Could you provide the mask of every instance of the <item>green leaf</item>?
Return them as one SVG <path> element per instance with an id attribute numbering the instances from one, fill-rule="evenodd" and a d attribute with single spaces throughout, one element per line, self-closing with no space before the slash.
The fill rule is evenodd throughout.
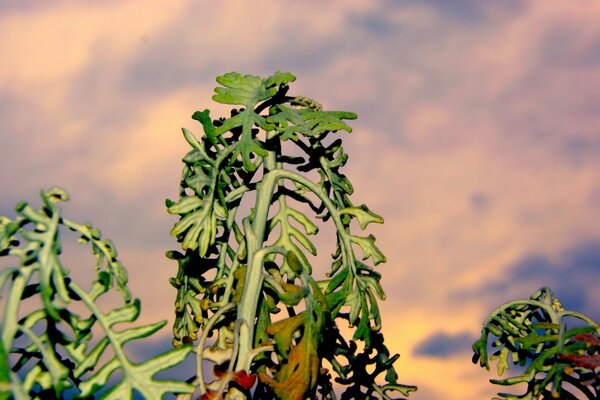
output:
<path id="1" fill-rule="evenodd" d="M 171 214 L 186 214 L 201 207 L 205 202 L 197 196 L 185 196 L 180 199 L 179 202 L 175 203 L 168 208 L 168 212 Z"/>
<path id="2" fill-rule="evenodd" d="M 219 103 L 245 106 L 247 108 L 252 108 L 259 102 L 267 99 L 273 96 L 281 86 L 286 85 L 296 79 L 292 74 L 279 72 L 265 79 L 252 75 L 245 75 L 235 72 L 230 72 L 216 78 L 217 82 L 224 86 L 215 89 L 216 94 L 212 98 Z"/>
<path id="3" fill-rule="evenodd" d="M 214 244 L 216 238 L 217 222 L 216 214 L 213 209 L 213 203 L 209 200 L 203 200 L 200 208 L 183 216 L 174 226 L 171 231 L 171 235 L 176 236 L 183 235 L 182 248 L 185 250 L 193 250 L 197 249 L 201 257 L 205 256 L 210 245 Z M 180 203 L 176 203 L 173 207 Z"/>
<path id="4" fill-rule="evenodd" d="M 296 139 L 296 134 L 300 134 L 306 137 L 313 138 L 319 138 L 326 133 L 341 130 L 351 132 L 352 128 L 341 120 L 346 119 L 356 119 L 356 114 L 348 112 L 334 111 L 326 111 L 316 110 L 312 108 L 295 108 L 282 105 L 278 105 L 275 109 L 274 114 L 269 116 L 267 120 L 275 126 L 282 136 L 282 140 L 292 139 Z"/>
<path id="5" fill-rule="evenodd" d="M 161 381 L 152 377 L 156 373 L 173 366 L 183 360 L 192 348 L 167 353 L 138 364 L 131 363 L 123 349 L 123 344 L 150 336 L 163 326 L 165 322 L 133 327 L 129 326 L 139 316 L 140 306 L 138 299 L 131 302 L 126 271 L 117 259 L 117 252 L 111 241 L 101 240 L 100 231 L 87 224 L 77 224 L 63 217 L 55 204 L 68 198 L 64 191 L 52 190 L 42 193 L 43 209 L 39 211 L 24 203 L 19 207 L 16 228 L 3 223 L 3 235 L 7 234 L 6 225 L 10 227 L 10 235 L 19 235 L 23 243 L 2 240 L 1 246 L 18 246 L 15 252 L 5 252 L 0 247 L 0 255 L 18 258 L 18 267 L 4 270 L 0 274 L 1 300 L 8 299 L 0 323 L 0 398 L 6 398 L 6 388 L 15 399 L 38 398 L 47 396 L 63 398 L 69 390 L 68 396 L 87 397 L 109 384 L 109 379 L 117 369 L 123 372 L 119 383 L 108 391 L 121 399 L 131 398 L 134 390 L 140 392 L 145 398 L 158 399 L 171 392 L 192 392 L 194 387 L 182 382 Z M 96 261 L 97 278 L 87 292 L 73 280 L 62 266 L 60 257 L 62 246 L 59 229 L 61 225 L 77 233 L 84 244 L 90 245 Z M 121 296 L 111 296 L 110 301 L 114 308 L 119 298 L 124 304 L 119 307 L 102 311 L 106 306 L 99 304 L 112 289 L 116 289 Z M 19 306 L 22 300 L 35 298 L 42 307 L 33 311 L 28 306 L 24 315 Z M 95 346 L 88 348 L 93 333 Z"/>
<path id="6" fill-rule="evenodd" d="M 340 210 L 340 214 L 352 215 L 357 221 L 361 229 L 365 229 L 369 223 L 383 223 L 384 221 L 382 217 L 370 211 L 366 205 L 362 205 L 358 207 L 350 207 Z"/>
<path id="7" fill-rule="evenodd" d="M 253 136 L 252 129 L 255 124 L 269 132 L 273 127 L 265 118 L 256 113 L 254 109 L 258 103 L 266 100 L 272 97 L 283 87 L 296 78 L 292 74 L 278 72 L 272 76 L 264 79 L 251 75 L 244 75 L 234 72 L 217 77 L 217 82 L 224 86 L 217 87 L 213 99 L 219 103 L 239 105 L 244 106 L 244 110 L 224 123 L 220 132 L 224 129 L 231 130 L 238 127 L 242 127 L 242 135 L 236 145 L 233 158 L 241 154 L 245 170 L 252 172 L 257 168 L 252 159 L 252 154 L 262 157 L 266 157 L 268 153 L 259 142 Z"/>
<path id="8" fill-rule="evenodd" d="M 193 114 L 192 118 L 200 122 L 202 125 L 206 136 L 213 145 L 216 146 L 216 131 L 211 118 L 209 110 L 205 109 L 204 111 L 200 112 L 198 111 Z M 191 146 L 194 147 L 196 146 Z"/>
<path id="9" fill-rule="evenodd" d="M 353 236 L 355 235 L 351 236 L 351 241 L 359 245 L 362 250 L 363 254 L 363 261 L 371 257 L 373 262 L 376 265 L 386 261 L 386 259 L 382 252 L 375 245 L 375 238 L 372 234 L 366 237 Z"/>
<path id="10" fill-rule="evenodd" d="M 280 269 L 281 274 L 285 274 L 291 279 L 305 269 L 309 274 L 311 270 L 310 264 L 305 254 L 295 242 L 299 244 L 311 254 L 316 256 L 316 248 L 306 235 L 313 235 L 317 233 L 318 229 L 316 225 L 300 212 L 287 205 L 285 198 L 280 197 L 279 202 L 279 209 L 277 213 L 269 222 L 268 228 L 269 232 L 274 231 L 278 225 L 280 229 L 279 235 L 272 247 L 280 247 L 286 250 L 288 255 L 285 257 L 284 262 Z M 304 233 L 292 224 L 291 220 L 298 222 L 304 231 Z"/>
<path id="11" fill-rule="evenodd" d="M 337 289 L 342 283 L 346 281 L 346 280 L 349 275 L 350 271 L 348 267 L 345 267 L 331 278 L 328 283 L 326 290 L 326 293 L 330 293 Z"/>

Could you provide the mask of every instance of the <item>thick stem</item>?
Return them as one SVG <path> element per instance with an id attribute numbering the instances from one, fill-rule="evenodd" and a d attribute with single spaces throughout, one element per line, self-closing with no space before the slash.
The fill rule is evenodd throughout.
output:
<path id="1" fill-rule="evenodd" d="M 257 194 L 252 223 L 247 219 L 244 220 L 244 229 L 246 236 L 247 260 L 247 268 L 242 296 L 238 306 L 238 317 L 240 324 L 239 352 L 236 366 L 236 370 L 246 369 L 248 354 L 252 349 L 256 314 L 256 310 L 261 290 L 263 277 L 263 270 L 262 263 L 265 253 L 260 251 L 264 241 L 269 209 L 277 180 L 276 170 L 265 173 L 262 180 L 257 186 Z"/>

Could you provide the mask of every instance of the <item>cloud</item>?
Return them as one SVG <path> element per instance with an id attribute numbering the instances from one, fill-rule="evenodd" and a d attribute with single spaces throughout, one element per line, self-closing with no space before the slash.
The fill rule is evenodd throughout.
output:
<path id="1" fill-rule="evenodd" d="M 0 3 L 0 15 L 6 15 L 12 13 L 27 13 L 53 6 L 51 3 L 43 0 L 6 0 L 1 2 Z"/>
<path id="2" fill-rule="evenodd" d="M 380 268 L 388 299 L 382 306 L 385 333 L 390 339 L 390 351 L 401 348 L 408 381 L 422 381 L 434 374 L 463 392 L 448 394 L 449 398 L 484 398 L 467 362 L 463 368 L 457 357 L 427 357 L 408 350 L 434 335 L 451 342 L 454 332 L 475 332 L 488 307 L 529 295 L 543 284 L 552 285 L 565 306 L 594 312 L 592 304 L 600 300 L 594 289 L 595 272 L 581 267 L 584 253 L 596 257 L 594 243 L 600 243 L 600 166 L 598 56 L 600 6 L 555 2 L 402 1 L 257 2 L 175 2 L 157 6 L 134 0 L 125 2 L 63 3 L 53 9 L 32 0 L 27 10 L 1 13 L 0 36 L 12 38 L 0 42 L 0 80 L 0 185 L 3 189 L 0 211 L 12 214 L 14 203 L 27 198 L 36 203 L 38 189 L 50 183 L 67 187 L 73 200 L 64 205 L 67 216 L 79 222 L 89 219 L 117 244 L 124 263 L 129 267 L 132 287 L 152 314 L 170 316 L 174 292 L 168 286 L 160 292 L 148 289 L 167 282 L 175 267 L 162 254 L 176 243 L 167 234 L 175 219 L 164 212 L 163 198 L 176 196 L 182 156 L 187 150 L 178 127 L 200 131 L 189 117 L 194 110 L 210 107 L 216 117 L 228 108 L 211 103 L 215 76 L 231 70 L 266 76 L 277 69 L 289 70 L 299 76 L 290 91 L 318 99 L 326 109 L 345 109 L 359 113 L 352 135 L 341 134 L 351 160 L 344 170 L 357 190 L 351 201 L 366 204 L 385 218 L 386 224 L 370 228 L 389 261 Z M 331 247 L 326 241 L 315 243 L 325 258 Z M 400 339 L 388 332 L 404 332 Z"/>
<path id="3" fill-rule="evenodd" d="M 551 288 L 566 309 L 581 312 L 589 316 L 596 321 L 600 321 L 600 309 L 598 305 L 596 293 L 597 289 L 594 283 L 600 281 L 600 244 L 596 242 L 587 242 L 564 250 L 556 256 L 534 253 L 526 255 L 505 269 L 505 273 L 501 278 L 492 280 L 475 291 L 468 294 L 463 293 L 470 298 L 482 298 L 491 307 L 495 307 L 505 302 L 518 298 L 527 298 L 538 289 L 545 286 Z"/>
<path id="4" fill-rule="evenodd" d="M 457 354 L 470 351 L 472 344 L 478 339 L 468 332 L 461 332 L 454 334 L 450 334 L 443 331 L 439 331 L 434 333 L 416 345 L 414 351 L 414 355 L 421 356 L 443 358 L 447 358 Z"/>

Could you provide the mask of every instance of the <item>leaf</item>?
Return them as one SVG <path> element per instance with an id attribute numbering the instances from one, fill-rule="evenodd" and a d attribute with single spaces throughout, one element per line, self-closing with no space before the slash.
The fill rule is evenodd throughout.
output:
<path id="1" fill-rule="evenodd" d="M 285 305 L 290 306 L 294 306 L 298 304 L 302 299 L 306 297 L 309 293 L 308 289 L 300 286 L 285 282 L 281 284 L 285 292 L 282 293 L 278 292 L 278 297 Z"/>
<path id="2" fill-rule="evenodd" d="M 181 198 L 179 202 L 175 203 L 168 208 L 168 212 L 171 214 L 185 214 L 190 212 L 200 207 L 204 204 L 203 200 L 196 196 L 186 196 Z"/>
<path id="3" fill-rule="evenodd" d="M 278 201 L 279 209 L 277 213 L 269 222 L 268 228 L 269 232 L 274 231 L 278 225 L 280 229 L 279 235 L 272 246 L 275 247 L 280 247 L 286 250 L 287 254 L 280 268 L 280 273 L 287 276 L 291 280 L 305 269 L 309 274 L 311 270 L 310 264 L 305 254 L 295 242 L 299 244 L 311 254 L 316 256 L 316 248 L 306 235 L 315 235 L 318 231 L 318 227 L 303 214 L 289 206 L 285 198 L 281 196 Z M 304 233 L 292 224 L 291 220 L 298 222 L 303 229 Z"/>
<path id="4" fill-rule="evenodd" d="M 244 75 L 234 72 L 217 77 L 217 82 L 224 86 L 215 88 L 216 93 L 212 98 L 217 102 L 225 104 L 241 105 L 245 107 L 239 114 L 231 118 L 224 124 L 228 130 L 241 126 L 242 134 L 236 146 L 233 157 L 241 153 L 245 170 L 252 172 L 257 168 L 252 161 L 252 153 L 264 158 L 268 153 L 258 141 L 252 137 L 252 129 L 255 124 L 268 131 L 272 130 L 272 125 L 268 123 L 266 119 L 255 112 L 254 109 L 257 104 L 272 97 L 282 88 L 295 79 L 292 74 L 278 72 L 272 76 L 265 79 L 251 75 Z"/>
<path id="5" fill-rule="evenodd" d="M 355 235 L 351 236 L 351 241 L 357 244 L 361 247 L 363 254 L 363 261 L 371 257 L 375 266 L 381 263 L 386 261 L 386 259 L 382 252 L 375 246 L 375 238 L 372 234 L 366 237 L 353 236 Z"/>
<path id="6" fill-rule="evenodd" d="M 344 214 L 351 215 L 356 219 L 361 229 L 365 229 L 369 223 L 380 223 L 380 224 L 384 222 L 382 217 L 372 212 L 368 209 L 366 205 L 362 205 L 358 207 L 350 207 L 340 210 L 340 214 Z"/>
<path id="7" fill-rule="evenodd" d="M 332 277 L 329 281 L 326 289 L 326 293 L 330 293 L 336 290 L 342 283 L 346 281 L 346 280 L 349 275 L 350 271 L 348 267 L 344 267 L 344 268 Z"/>
<path id="8" fill-rule="evenodd" d="M 174 392 L 192 392 L 194 387 L 182 382 L 160 381 L 152 375 L 178 364 L 190 352 L 191 348 L 163 354 L 139 364 L 132 363 L 123 352 L 123 344 L 150 336 L 164 326 L 165 322 L 133 327 L 129 325 L 137 319 L 140 309 L 139 300 L 130 301 L 126 271 L 117 258 L 117 251 L 110 240 L 101 240 L 100 232 L 89 224 L 77 224 L 63 217 L 55 204 L 68 198 L 66 193 L 57 189 L 42 193 L 43 209 L 38 211 L 24 202 L 18 209 L 16 229 L 11 228 L 10 234 L 18 234 L 22 239 L 22 251 L 1 254 L 19 257 L 19 267 L 0 274 L 2 290 L 8 301 L 0 325 L 2 340 L 0 347 L 0 371 L 15 371 L 7 376 L 11 382 L 8 390 L 16 399 L 74 396 L 85 397 L 108 385 L 113 372 L 120 369 L 124 372 L 119 382 L 106 393 L 105 398 L 130 399 L 135 389 L 147 398 L 162 398 L 163 394 Z M 62 246 L 59 229 L 62 225 L 77 233 L 82 242 L 91 246 L 96 262 L 97 277 L 87 292 L 78 285 L 62 267 L 60 256 Z M 121 296 L 122 306 L 103 312 L 100 305 L 103 295 L 116 288 Z M 35 297 L 42 298 L 40 309 L 27 311 L 25 315 L 19 315 L 19 302 Z M 0 372 L 0 386 L 8 378 Z M 95 345 L 88 349 L 94 331 Z M 120 299 L 113 295 L 110 300 L 113 305 Z"/>
<path id="9" fill-rule="evenodd" d="M 292 338 L 294 334 L 305 322 L 306 315 L 302 312 L 301 314 L 278 321 L 268 326 L 266 329 L 267 334 L 273 336 L 275 341 L 275 345 L 279 354 L 280 354 L 286 359 L 292 343 Z"/>
<path id="10" fill-rule="evenodd" d="M 344 130 L 348 132 L 352 132 L 352 128 L 341 120 L 344 119 L 356 119 L 357 117 L 355 113 L 340 111 L 319 111 L 311 109 L 301 109 L 299 112 L 309 129 L 312 136 L 319 137 L 323 134 L 329 132 L 334 132 L 340 130 Z"/>
<path id="11" fill-rule="evenodd" d="M 217 217 L 213 206 L 212 199 L 201 200 L 194 196 L 192 197 L 184 197 L 180 202 L 173 205 L 168 209 L 169 213 L 184 215 L 174 226 L 171 231 L 171 235 L 176 236 L 183 236 L 182 247 L 185 250 L 198 250 L 200 256 L 204 257 L 208 250 L 209 246 L 215 243 L 217 231 Z M 199 208 L 194 208 L 199 204 Z"/>
<path id="12" fill-rule="evenodd" d="M 201 112 L 199 110 L 192 115 L 192 118 L 200 122 L 202 125 L 206 136 L 212 144 L 216 147 L 217 140 L 216 139 L 216 131 L 210 116 L 210 111 L 207 109 Z M 196 147 L 191 143 L 192 147 Z M 197 148 L 200 148 L 199 144 Z"/>
<path id="13" fill-rule="evenodd" d="M 259 76 L 245 75 L 235 72 L 230 72 L 218 77 L 217 82 L 224 86 L 215 89 L 216 94 L 212 97 L 214 101 L 225 104 L 241 105 L 247 108 L 252 108 L 259 102 L 272 97 L 280 86 L 285 85 L 295 80 L 295 77 L 291 74 L 278 72 L 272 76 L 262 80 Z"/>
<path id="14" fill-rule="evenodd" d="M 268 117 L 267 121 L 274 124 L 282 136 L 282 140 L 292 139 L 296 139 L 296 134 L 300 134 L 306 137 L 313 138 L 319 138 L 326 133 L 341 130 L 351 132 L 352 128 L 341 120 L 346 119 L 356 119 L 356 114 L 348 112 L 334 111 L 323 111 L 312 108 L 295 108 L 284 105 L 278 105 L 275 109 L 274 113 Z"/>
<path id="15" fill-rule="evenodd" d="M 192 349 L 190 346 L 178 348 L 154 357 L 139 364 L 135 364 L 122 356 L 124 344 L 130 341 L 147 337 L 159 330 L 167 321 L 138 327 L 129 328 L 118 332 L 113 329 L 115 325 L 134 321 L 139 314 L 139 300 L 130 305 L 111 311 L 105 314 L 93 305 L 93 301 L 88 294 L 76 286 L 71 287 L 84 302 L 90 306 L 104 330 L 107 339 L 115 350 L 115 356 L 109 361 L 97 372 L 84 382 L 80 386 L 82 396 L 89 396 L 96 390 L 105 385 L 112 374 L 118 369 L 123 369 L 123 378 L 103 397 L 109 399 L 130 398 L 132 391 L 137 391 L 146 398 L 161 398 L 164 394 L 174 392 L 190 392 L 194 387 L 183 382 L 157 381 L 153 377 L 156 373 L 172 367 L 181 362 Z M 99 357 L 97 349 L 90 354 L 96 359 Z"/>
<path id="16" fill-rule="evenodd" d="M 287 362 L 283 364 L 277 375 L 276 380 L 263 373 L 259 374 L 260 379 L 272 388 L 278 399 L 285 400 L 303 400 L 314 389 L 319 373 L 320 362 L 317 350 L 318 346 L 318 332 L 315 323 L 303 317 L 305 327 L 303 335 L 299 343 L 291 349 L 287 358 Z M 289 325 L 279 325 L 278 328 L 286 327 L 285 331 L 289 333 L 293 326 L 300 323 L 297 318 L 294 322 Z M 297 317 L 293 317 L 283 321 L 290 320 Z M 291 335 L 287 338 L 291 340 Z M 282 329 L 277 332 L 281 333 Z"/>

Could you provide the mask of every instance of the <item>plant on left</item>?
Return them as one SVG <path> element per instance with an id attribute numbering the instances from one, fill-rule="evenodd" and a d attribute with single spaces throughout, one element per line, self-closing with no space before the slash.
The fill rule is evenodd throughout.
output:
<path id="1" fill-rule="evenodd" d="M 89 224 L 79 224 L 63 217 L 57 203 L 67 200 L 67 195 L 63 190 L 55 188 L 41 193 L 42 206 L 39 210 L 24 202 L 17 206 L 15 219 L 0 216 L 0 256 L 9 257 L 9 265 L 0 271 L 0 294 L 4 305 L 0 318 L 0 399 L 16 399 L 91 398 L 100 392 L 105 399 L 131 399 L 136 394 L 148 399 L 159 399 L 168 393 L 190 393 L 195 388 L 183 382 L 156 379 L 153 375 L 181 363 L 191 350 L 190 346 L 181 347 L 156 356 L 141 363 L 135 363 L 126 354 L 123 347 L 126 343 L 152 335 L 165 325 L 165 321 L 143 326 L 132 326 L 141 311 L 139 299 L 132 299 L 127 284 L 127 275 L 110 240 L 103 240 L 99 231 Z M 79 242 L 89 246 L 95 259 L 95 278 L 89 289 L 71 279 L 61 260 L 61 231 L 64 227 L 79 235 Z M 120 298 L 121 305 L 104 312 L 103 300 L 116 297 Z"/>

